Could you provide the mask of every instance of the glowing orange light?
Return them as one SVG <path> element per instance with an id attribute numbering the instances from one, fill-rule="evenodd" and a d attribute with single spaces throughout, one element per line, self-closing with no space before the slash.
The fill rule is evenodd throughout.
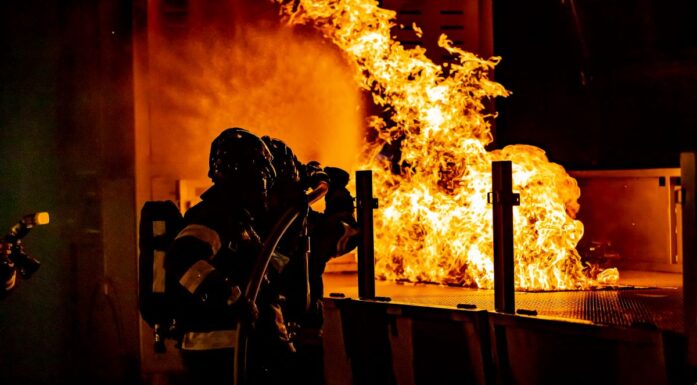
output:
<path id="1" fill-rule="evenodd" d="M 487 78 L 500 58 L 484 59 L 456 47 L 442 34 L 438 43 L 456 59 L 442 67 L 428 59 L 423 48 L 406 49 L 391 37 L 390 30 L 394 25 L 395 12 L 380 8 L 374 0 L 300 0 L 293 4 L 281 5 L 281 10 L 290 23 L 313 25 L 342 50 L 354 67 L 358 84 L 371 92 L 375 103 L 386 108 L 388 120 L 374 115 L 368 123 L 378 134 L 378 140 L 367 145 L 363 167 L 373 169 L 375 194 L 381 203 L 375 218 L 375 237 L 376 273 L 383 279 L 429 282 L 489 288 L 493 286 L 492 215 L 486 200 L 487 192 L 491 191 L 491 162 L 497 160 L 511 160 L 513 165 L 514 190 L 520 194 L 522 204 L 514 209 L 515 279 L 517 288 L 535 290 L 587 288 L 599 282 L 585 274 L 576 246 L 583 233 L 583 224 L 575 219 L 580 191 L 576 182 L 560 165 L 550 162 L 541 148 L 525 145 L 515 145 L 491 152 L 484 148 L 493 140 L 484 103 L 489 99 L 508 96 L 505 87 Z M 401 152 L 401 173 L 393 173 L 390 161 L 379 155 L 384 144 L 394 144 L 398 139 Z M 601 273 L 602 284 L 617 283 L 618 275 L 616 268 Z"/>

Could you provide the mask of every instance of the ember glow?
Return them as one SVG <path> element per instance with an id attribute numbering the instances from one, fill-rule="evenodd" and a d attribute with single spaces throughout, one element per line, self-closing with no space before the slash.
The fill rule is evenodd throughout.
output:
<path id="1" fill-rule="evenodd" d="M 599 280 L 586 275 L 576 246 L 583 233 L 583 224 L 574 218 L 578 210 L 579 187 L 560 165 L 550 162 L 542 149 L 527 145 L 512 145 L 496 151 L 487 151 L 484 147 L 493 140 L 484 102 L 494 98 L 508 96 L 508 90 L 488 78 L 499 58 L 484 59 L 453 46 L 444 34 L 438 43 L 455 58 L 449 63 L 437 65 L 427 57 L 423 48 L 406 49 L 391 37 L 390 30 L 395 24 L 396 12 L 380 8 L 374 0 L 299 0 L 281 5 L 281 11 L 291 24 L 312 24 L 344 52 L 355 70 L 358 85 L 371 92 L 375 104 L 385 107 L 383 116 L 371 116 L 370 125 L 377 133 L 377 139 L 367 144 L 362 169 L 373 169 L 374 191 L 381 207 L 375 211 L 375 240 L 376 274 L 383 279 L 438 283 L 486 288 L 493 288 L 493 244 L 491 207 L 485 199 L 491 189 L 491 162 L 498 160 L 512 161 L 514 191 L 520 193 L 521 205 L 514 208 L 515 282 L 517 288 L 528 290 L 558 290 L 588 288 L 600 284 Z M 603 285 L 618 282 L 616 268 L 601 273 Z M 385 151 L 385 145 L 400 151 Z M 400 158 L 395 171 L 395 157 Z"/>

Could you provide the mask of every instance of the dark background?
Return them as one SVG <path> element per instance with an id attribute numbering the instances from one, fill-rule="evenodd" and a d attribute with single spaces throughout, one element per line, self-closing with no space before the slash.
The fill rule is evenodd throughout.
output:
<path id="1" fill-rule="evenodd" d="M 132 46 L 132 22 L 139 14 L 137 2 L 110 0 L 12 1 L 0 2 L 0 216 L 0 231 L 6 231 L 26 214 L 41 211 L 50 212 L 51 224 L 33 229 L 24 239 L 26 252 L 41 261 L 41 268 L 28 280 L 19 279 L 16 288 L 0 302 L 0 383 L 4 385 L 91 383 L 135 383 L 138 373 L 138 351 L 137 308 L 135 304 L 135 240 L 133 127 Z"/>
<path id="2" fill-rule="evenodd" d="M 510 97 L 496 101 L 500 115 L 496 123 L 496 139 L 499 146 L 516 143 L 532 144 L 545 149 L 550 159 L 570 169 L 606 169 L 678 167 L 680 151 L 696 150 L 697 136 L 697 2 L 686 0 L 570 0 L 498 1 L 494 0 L 494 53 L 503 59 L 496 69 L 496 80 L 513 92 Z"/>

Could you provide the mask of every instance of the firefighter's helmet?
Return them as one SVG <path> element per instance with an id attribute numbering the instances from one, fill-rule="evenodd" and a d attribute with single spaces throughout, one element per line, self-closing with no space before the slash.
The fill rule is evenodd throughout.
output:
<path id="1" fill-rule="evenodd" d="M 279 139 L 267 136 L 263 136 L 262 139 L 270 150 L 273 156 L 273 165 L 276 171 L 278 179 L 285 182 L 298 183 L 300 182 L 300 173 L 299 168 L 301 165 L 293 151 L 286 143 Z"/>
<path id="2" fill-rule="evenodd" d="M 273 157 L 267 146 L 259 137 L 244 129 L 235 127 L 226 129 L 212 142 L 210 151 L 208 176 L 217 184 L 228 185 L 264 193 L 268 192 L 276 177 L 276 173 L 272 163 Z"/>

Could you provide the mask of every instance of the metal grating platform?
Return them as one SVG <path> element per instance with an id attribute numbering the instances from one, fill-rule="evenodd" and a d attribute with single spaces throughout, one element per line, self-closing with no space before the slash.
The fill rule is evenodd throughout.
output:
<path id="1" fill-rule="evenodd" d="M 646 273 L 635 276 L 634 282 L 623 282 L 622 288 L 583 291 L 529 292 L 516 292 L 516 310 L 534 312 L 541 316 L 580 321 L 587 321 L 597 324 L 621 326 L 643 326 L 681 333 L 684 331 L 683 318 L 683 297 L 679 279 L 674 276 Z M 494 311 L 494 290 L 483 290 L 425 284 L 400 283 L 389 281 L 376 281 L 376 295 L 380 297 L 389 297 L 391 302 L 418 305 L 440 307 L 456 307 L 461 306 Z M 357 298 L 356 274 L 325 274 L 325 292 L 329 295 L 333 293 L 341 293 L 348 297 Z M 649 281 L 658 283 L 654 286 L 643 286 Z"/>

